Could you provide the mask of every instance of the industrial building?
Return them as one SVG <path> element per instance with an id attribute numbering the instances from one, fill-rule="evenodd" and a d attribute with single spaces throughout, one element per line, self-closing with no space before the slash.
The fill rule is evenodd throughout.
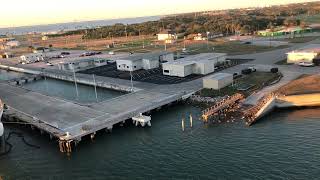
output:
<path id="1" fill-rule="evenodd" d="M 33 54 L 24 55 L 20 56 L 20 63 L 26 63 L 26 64 L 42 61 L 44 61 L 45 57 L 42 53 L 31 53 Z"/>
<path id="2" fill-rule="evenodd" d="M 107 59 L 96 59 L 92 58 L 90 59 L 81 59 L 75 60 L 71 62 L 61 62 L 58 64 L 58 68 L 61 70 L 69 71 L 73 71 L 80 70 L 88 68 L 101 66 L 106 65 L 107 65 Z"/>
<path id="3" fill-rule="evenodd" d="M 132 55 L 125 58 L 123 58 L 116 60 L 117 68 L 118 70 L 123 71 L 134 71 L 138 70 L 143 69 L 147 70 L 157 68 L 160 66 L 160 63 L 165 62 L 172 61 L 174 60 L 174 56 L 173 53 L 165 52 L 159 52 L 157 53 L 149 53 L 136 55 Z"/>
<path id="4" fill-rule="evenodd" d="M 177 40 L 177 36 L 175 32 L 170 30 L 165 30 L 161 31 L 158 35 L 157 33 L 158 41 L 165 41 L 165 43 L 173 43 Z"/>
<path id="5" fill-rule="evenodd" d="M 164 75 L 171 76 L 184 77 L 188 76 L 192 74 L 198 74 L 205 75 L 214 72 L 214 70 L 215 66 L 226 61 L 226 54 L 224 53 L 204 53 L 196 55 L 190 56 L 180 59 L 162 64 L 163 72 Z"/>
<path id="6" fill-rule="evenodd" d="M 294 27 L 287 27 L 289 28 L 283 27 L 278 27 L 272 30 L 270 29 L 262 30 L 264 31 L 259 31 L 256 33 L 260 36 L 267 37 L 272 37 L 286 35 L 293 35 L 307 33 L 312 32 L 312 28 L 308 28 Z"/>
<path id="7" fill-rule="evenodd" d="M 203 79 L 203 86 L 204 88 L 218 90 L 223 88 L 233 83 L 233 75 L 228 73 L 216 73 L 218 74 L 214 74 Z"/>
<path id="8" fill-rule="evenodd" d="M 304 62 L 313 63 L 314 59 L 315 59 L 320 56 L 320 45 L 316 44 L 311 44 L 303 48 L 292 51 L 287 53 L 287 63 L 295 63 Z"/>

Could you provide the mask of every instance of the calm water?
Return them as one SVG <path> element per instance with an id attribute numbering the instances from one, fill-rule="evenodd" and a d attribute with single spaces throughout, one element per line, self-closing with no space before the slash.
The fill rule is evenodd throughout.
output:
<path id="1" fill-rule="evenodd" d="M 24 128 L 9 127 L 7 131 L 22 131 L 29 142 L 41 146 L 41 149 L 34 149 L 23 144 L 20 138 L 15 137 L 10 140 L 14 147 L 10 154 L 0 158 L 0 176 L 4 176 L 10 179 L 309 179 L 318 179 L 320 175 L 320 109 L 290 110 L 273 113 L 251 128 L 246 127 L 242 122 L 228 123 L 206 127 L 199 121 L 194 122 L 194 129 L 187 128 L 185 132 L 181 132 L 181 117 L 191 112 L 195 116 L 200 114 L 199 109 L 185 105 L 179 105 L 153 114 L 152 127 L 148 128 L 135 127 L 128 122 L 126 126 L 115 128 L 112 134 L 108 134 L 103 132 L 99 133 L 94 141 L 84 139 L 70 158 L 58 152 L 57 142 L 49 140 L 48 136 L 40 136 L 39 132 Z"/>
<path id="2" fill-rule="evenodd" d="M 80 84 L 76 84 L 78 85 L 78 90 L 79 96 L 77 99 L 76 87 L 75 89 L 75 84 L 71 82 L 62 81 L 48 78 L 47 80 L 43 80 L 35 81 L 31 83 L 25 84 L 23 86 L 28 89 L 33 91 L 52 96 L 54 96 L 73 101 L 77 101 L 83 103 L 87 103 L 96 102 L 97 100 L 95 95 L 95 91 L 93 86 L 89 86 Z M 101 101 L 124 95 L 125 93 L 117 91 L 110 90 L 102 88 L 97 88 L 97 91 L 98 101 Z"/>
<path id="3" fill-rule="evenodd" d="M 161 16 L 145 16 L 147 17 L 126 18 L 115 19 L 103 20 L 88 21 L 76 22 L 63 23 L 44 25 L 28 26 L 18 27 L 0 28 L 0 34 L 25 34 L 31 32 L 46 32 L 59 31 L 63 30 L 65 31 L 70 30 L 83 29 L 92 28 L 100 26 L 112 25 L 118 23 L 129 24 L 140 23 L 148 21 L 152 21 L 159 20 Z"/>
<path id="4" fill-rule="evenodd" d="M 26 74 L 11 71 L 7 71 L 2 69 L 0 69 L 0 80 L 10 80 L 18 77 L 22 77 Z"/>

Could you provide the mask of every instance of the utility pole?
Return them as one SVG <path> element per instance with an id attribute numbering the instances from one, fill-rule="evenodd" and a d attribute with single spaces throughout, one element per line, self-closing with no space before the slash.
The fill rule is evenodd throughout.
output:
<path id="1" fill-rule="evenodd" d="M 95 77 L 94 73 L 93 75 L 94 87 L 96 100 L 98 102 L 97 88 Z"/>
<path id="2" fill-rule="evenodd" d="M 133 92 L 133 82 L 132 71 L 130 69 L 130 76 L 131 88 L 131 92 Z"/>
<path id="3" fill-rule="evenodd" d="M 207 32 L 207 49 L 209 49 L 209 36 L 210 32 Z"/>
<path id="4" fill-rule="evenodd" d="M 75 71 L 73 66 L 73 73 L 75 86 L 76 92 L 76 99 L 80 98 L 79 97 L 78 87 L 77 84 Z"/>

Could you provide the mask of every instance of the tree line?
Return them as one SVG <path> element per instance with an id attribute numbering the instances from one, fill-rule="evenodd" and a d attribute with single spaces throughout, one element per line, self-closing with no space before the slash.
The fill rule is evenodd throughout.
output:
<path id="1" fill-rule="evenodd" d="M 306 23 L 295 18 L 300 15 L 310 15 L 320 13 L 320 2 L 310 2 L 312 3 L 296 4 L 250 9 L 239 9 L 215 11 L 195 13 L 189 13 L 177 15 L 166 16 L 157 21 L 152 21 L 136 24 L 131 24 L 127 25 L 118 23 L 110 26 L 105 26 L 97 28 L 68 32 L 63 35 L 78 34 L 82 34 L 84 39 L 94 39 L 143 35 L 154 35 L 165 29 L 169 29 L 174 31 L 178 34 L 185 36 L 189 34 L 211 32 L 211 33 L 222 34 L 247 33 L 251 33 L 268 28 L 273 28 L 277 26 L 306 26 Z"/>

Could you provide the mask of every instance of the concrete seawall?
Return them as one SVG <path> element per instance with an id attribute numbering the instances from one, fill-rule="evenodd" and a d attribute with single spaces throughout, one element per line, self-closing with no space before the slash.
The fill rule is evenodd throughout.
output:
<path id="1" fill-rule="evenodd" d="M 40 70 L 36 69 L 28 69 L 17 67 L 8 66 L 4 65 L 0 65 L 0 69 L 3 69 L 17 72 L 31 74 L 36 75 L 40 75 L 40 74 L 50 78 L 61 80 L 65 81 L 74 82 L 74 78 L 73 73 L 60 71 L 61 70 L 47 70 L 44 72 Z M 96 83 L 97 87 L 99 87 L 109 89 L 126 92 L 136 92 L 140 90 L 142 89 L 140 89 L 135 87 L 131 88 L 130 84 L 126 85 L 121 84 L 114 82 L 116 83 L 110 83 L 110 81 L 104 81 L 103 78 L 105 77 L 102 77 L 96 76 Z M 85 74 L 76 74 L 76 79 L 77 83 L 83 84 L 85 85 L 94 86 L 95 85 L 92 76 Z"/>
<path id="2" fill-rule="evenodd" d="M 277 108 L 282 109 L 280 108 L 300 107 L 311 107 L 320 106 L 320 93 L 313 93 L 311 94 L 302 94 L 298 95 L 282 96 L 270 99 L 257 113 L 255 116 L 256 117 L 255 120 L 256 121 L 269 113 L 274 109 Z"/>

